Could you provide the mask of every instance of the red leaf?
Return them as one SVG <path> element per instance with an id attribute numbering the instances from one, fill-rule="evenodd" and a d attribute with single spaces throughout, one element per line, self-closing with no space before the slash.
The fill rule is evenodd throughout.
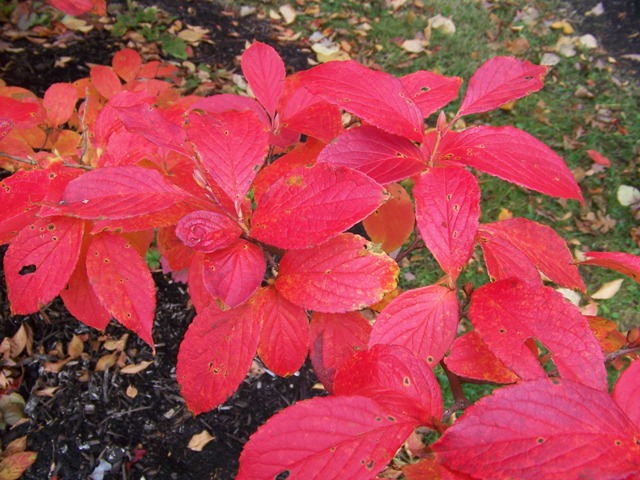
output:
<path id="1" fill-rule="evenodd" d="M 635 438 L 637 431 L 622 411 L 609 396 L 606 390 L 597 390 L 566 380 L 539 379 L 500 389 L 472 406 L 432 447 L 441 463 L 453 470 L 467 473 L 475 478 L 500 479 L 514 478 L 525 479 L 557 479 L 580 478 L 615 479 L 632 478 L 640 469 L 640 446 Z"/>
<path id="2" fill-rule="evenodd" d="M 495 57 L 482 64 L 471 78 L 466 92 L 456 117 L 470 114 L 485 112 L 496 108 L 510 101 L 521 98 L 539 90 L 544 86 L 544 80 L 547 70 L 546 66 L 540 66 L 511 57 Z"/>
<path id="3" fill-rule="evenodd" d="M 404 89 L 400 80 L 386 73 L 372 70 L 353 61 L 325 63 L 298 74 L 302 83 L 310 92 L 347 111 L 358 116 L 365 121 L 387 132 L 420 142 L 423 136 L 423 122 L 422 113 Z"/>
<path id="4" fill-rule="evenodd" d="M 108 99 L 110 99 L 122 91 L 122 86 L 120 80 L 111 67 L 99 65 L 94 65 L 90 71 L 90 76 L 92 84 L 101 95 Z"/>
<path id="5" fill-rule="evenodd" d="M 352 312 L 341 314 L 334 314 L 313 312 L 310 325 L 310 336 L 311 340 L 310 351 L 310 358 L 315 372 L 327 391 L 332 393 L 333 387 L 333 378 L 337 370 L 358 351 L 366 350 L 371 330 L 371 325 L 359 312 Z"/>
<path id="6" fill-rule="evenodd" d="M 28 128 L 37 125 L 45 120 L 45 110 L 33 99 L 25 99 L 21 101 L 5 96 L 0 96 L 0 112 L 13 121 L 15 125 L 24 128 Z"/>
<path id="7" fill-rule="evenodd" d="M 325 145 L 321 142 L 311 139 L 306 142 L 300 144 L 292 150 L 261 170 L 252 185 L 254 196 L 254 200 L 258 205 L 261 201 L 261 197 L 268 188 L 279 179 L 285 176 L 298 167 L 305 165 L 313 165 L 316 161 L 318 154 Z"/>
<path id="8" fill-rule="evenodd" d="M 130 82 L 135 79 L 141 68 L 142 64 L 142 60 L 137 51 L 129 48 L 125 48 L 115 53 L 112 62 L 113 69 L 118 76 L 126 82 Z"/>
<path id="9" fill-rule="evenodd" d="M 190 298 L 195 308 L 196 312 L 201 312 L 211 304 L 215 300 L 205 287 L 203 275 L 204 263 L 204 258 L 205 254 L 201 253 L 195 252 L 188 270 L 188 290 Z"/>
<path id="10" fill-rule="evenodd" d="M 86 246 L 85 246 L 74 271 L 69 280 L 67 287 L 60 292 L 60 296 L 64 302 L 65 306 L 74 317 L 83 323 L 93 328 L 104 331 L 109 323 L 111 318 L 110 313 L 102 306 L 91 285 L 87 274 L 86 261 Z M 88 246 L 88 242 L 84 243 Z"/>
<path id="11" fill-rule="evenodd" d="M 433 368 L 441 361 L 456 336 L 458 321 L 458 305 L 455 291 L 437 285 L 433 285 L 404 292 L 392 301 L 378 316 L 374 325 L 369 342 L 370 347 L 377 344 L 400 345 L 411 351 Z"/>
<path id="12" fill-rule="evenodd" d="M 368 350 L 357 352 L 341 366 L 335 377 L 333 394 L 338 395 L 367 395 L 367 390 L 371 387 L 386 387 L 414 401 L 413 409 L 409 404 L 410 410 L 418 414 L 415 418 L 423 425 L 433 425 L 433 419 L 440 419 L 443 413 L 443 402 L 439 384 L 435 376 L 427 364 L 412 352 L 401 346 L 388 344 L 375 344 Z M 384 397 L 375 399 L 384 404 Z M 412 415 L 408 412 L 402 415 Z"/>
<path id="13" fill-rule="evenodd" d="M 610 167 L 611 163 L 609 159 L 597 151 L 595 150 L 587 150 L 587 153 L 592 160 L 596 163 L 602 165 L 606 167 Z"/>
<path id="14" fill-rule="evenodd" d="M 284 63 L 273 47 L 257 41 L 255 41 L 249 48 L 245 50 L 241 57 L 241 65 L 242 71 L 250 87 L 256 98 L 264 107 L 273 120 L 279 99 L 283 92 L 286 73 Z"/>
<path id="15" fill-rule="evenodd" d="M 474 176 L 461 167 L 431 168 L 418 177 L 413 192 L 416 204 L 416 219 L 418 228 L 425 243 L 442 268 L 450 277 L 454 284 L 460 272 L 472 254 L 475 234 L 479 225 L 480 207 L 480 189 Z"/>
<path id="16" fill-rule="evenodd" d="M 0 141 L 6 137 L 12 131 L 15 126 L 15 122 L 12 118 L 6 117 L 2 116 L 4 117 L 0 117 Z"/>
<path id="17" fill-rule="evenodd" d="M 305 310 L 285 300 L 273 287 L 259 289 L 256 293 L 257 316 L 263 319 L 263 327 L 258 346 L 258 354 L 267 368 L 280 376 L 285 377 L 291 375 L 301 367 L 307 356 L 309 349 L 309 321 Z"/>
<path id="18" fill-rule="evenodd" d="M 424 118 L 428 117 L 433 113 L 445 106 L 453 100 L 457 98 L 462 81 L 461 77 L 448 77 L 439 75 L 425 70 L 421 70 L 401 77 L 400 80 L 405 90 L 414 101 L 421 111 Z"/>
<path id="19" fill-rule="evenodd" d="M 210 177 L 229 197 L 235 203 L 239 203 L 247 194 L 258 171 L 263 165 L 267 151 L 269 135 L 266 128 L 252 111 L 240 112 L 231 111 L 214 116 L 209 114 L 192 111 L 189 115 L 189 125 L 187 131 L 189 139 L 192 143 L 200 161 Z"/>
<path id="20" fill-rule="evenodd" d="M 62 203 L 49 213 L 56 214 L 67 214 L 81 218 L 94 219 L 124 219 L 161 211 L 186 198 L 188 194 L 167 181 L 165 177 L 156 170 L 134 166 L 116 166 L 96 169 L 86 173 L 68 184 L 62 197 Z"/>
<path id="21" fill-rule="evenodd" d="M 422 458 L 416 463 L 403 466 L 402 471 L 406 480 L 423 480 L 427 479 L 442 480 L 470 480 L 474 478 L 458 472 L 453 472 L 437 462 L 437 460 L 431 453 L 430 456 L 426 458 Z"/>
<path id="22" fill-rule="evenodd" d="M 5 451 L 0 462 L 0 477 L 4 480 L 19 480 L 26 469 L 27 470 L 35 461 L 38 454 L 35 452 L 27 451 L 23 451 L 12 453 Z"/>
<path id="23" fill-rule="evenodd" d="M 449 132 L 443 137 L 439 150 L 439 160 L 450 160 L 464 164 L 512 183 L 555 197 L 583 200 L 581 192 L 572 174 L 560 156 L 543 143 L 527 133 L 514 127 L 495 127 L 482 126 L 469 128 L 461 132 Z"/>
<path id="24" fill-rule="evenodd" d="M 360 236 L 343 233 L 317 247 L 287 251 L 281 260 L 279 273 L 275 283 L 276 290 L 291 302 L 306 309 L 332 313 L 336 313 L 359 310 L 374 304 L 381 300 L 384 294 L 393 290 L 397 283 L 398 266 L 389 256 L 373 251 L 373 245 Z"/>
<path id="25" fill-rule="evenodd" d="M 343 166 L 352 168 L 366 174 L 380 184 L 386 184 L 399 181 L 414 175 L 423 170 L 426 166 L 419 149 L 408 139 L 389 134 L 372 126 L 363 126 L 348 130 L 323 149 L 318 158 L 318 162 L 327 162 L 337 166 Z"/>
<path id="26" fill-rule="evenodd" d="M 381 186 L 362 173 L 343 167 L 337 167 L 323 162 L 315 165 L 299 167 L 278 180 L 263 194 L 251 220 L 251 236 L 265 243 L 281 248 L 305 248 L 322 243 L 359 222 L 375 210 L 384 198 L 384 191 Z"/>
<path id="27" fill-rule="evenodd" d="M 255 113 L 258 118 L 265 126 L 270 127 L 271 123 L 269 117 L 260 103 L 253 98 L 232 94 L 219 94 L 213 96 L 205 97 L 200 99 L 193 104 L 190 110 L 203 110 L 208 113 L 215 115 L 232 110 L 241 112 L 246 111 L 251 111 Z"/>
<path id="28" fill-rule="evenodd" d="M 48 122 L 52 128 L 56 128 L 69 120 L 74 112 L 77 99 L 76 89 L 72 84 L 66 83 L 55 83 L 50 86 L 44 94 L 43 105 L 47 113 L 47 118 Z"/>
<path id="29" fill-rule="evenodd" d="M 154 348 L 152 337 L 152 330 L 155 311 L 156 297 L 155 285 L 145 262 L 128 241 L 117 235 L 109 233 L 103 233 L 95 236 L 88 247 L 87 260 L 87 274 L 91 285 L 102 306 L 120 323 L 137 334 L 141 339 Z"/>
<path id="30" fill-rule="evenodd" d="M 474 330 L 455 339 L 452 345 L 450 354 L 446 357 L 445 362 L 448 368 L 457 375 L 466 379 L 484 382 L 489 382 L 499 384 L 508 384 L 517 382 L 519 378 L 514 372 L 506 367 L 492 352 Z"/>
<path id="31" fill-rule="evenodd" d="M 532 355 L 525 343 L 528 338 L 537 338 L 551 353 L 556 367 L 560 376 L 592 387 L 607 390 L 607 379 L 603 355 L 599 344 L 593 335 L 586 319 L 575 306 L 569 303 L 557 292 L 550 288 L 541 286 L 530 286 L 514 278 L 485 285 L 473 292 L 469 313 L 475 331 L 504 365 L 512 370 L 523 380 L 535 379 L 546 375 L 538 359 Z"/>
<path id="32" fill-rule="evenodd" d="M 272 417 L 249 439 L 240 457 L 240 467 L 237 480 L 272 480 L 287 471 L 290 478 L 311 479 L 321 477 L 326 480 L 370 480 L 386 466 L 406 438 L 416 426 L 416 421 L 410 418 L 398 416 L 372 399 L 360 396 L 315 398 L 300 402 Z"/>
<path id="33" fill-rule="evenodd" d="M 612 396 L 615 401 L 618 405 L 627 415 L 634 424 L 636 429 L 640 430 L 640 361 L 634 360 L 627 368 L 618 379 L 613 389 Z"/>
<path id="34" fill-rule="evenodd" d="M 593 265 L 611 269 L 628 276 L 640 283 L 640 257 L 622 252 L 589 252 L 585 253 L 586 260 L 579 262 L 582 265 Z"/>
<path id="35" fill-rule="evenodd" d="M 232 307 L 239 305 L 249 298 L 254 291 L 260 286 L 266 271 L 266 263 L 262 250 L 257 246 L 244 240 L 239 239 L 228 247 L 205 255 L 202 277 L 205 288 L 212 296 L 221 300 L 226 305 Z"/>
<path id="36" fill-rule="evenodd" d="M 534 285 L 540 285 L 541 281 L 538 270 L 546 275 L 549 279 L 562 286 L 573 289 L 578 289 L 584 292 L 586 288 L 581 278 L 572 256 L 564 240 L 551 228 L 523 218 L 516 218 L 479 226 L 477 237 L 484 253 L 489 275 L 497 280 L 516 277 Z"/>
<path id="37" fill-rule="evenodd" d="M 49 4 L 61 11 L 72 16 L 79 16 L 91 11 L 94 5 L 94 0 L 46 0 Z"/>
<path id="38" fill-rule="evenodd" d="M 255 355 L 262 325 L 261 317 L 254 315 L 252 304 L 248 303 L 240 307 L 225 311 L 220 310 L 214 303 L 197 315 L 189 327 L 180 346 L 177 362 L 176 377 L 189 410 L 195 415 L 211 410 L 224 402 L 238 387 L 247 374 Z"/>
<path id="39" fill-rule="evenodd" d="M 370 215 L 362 221 L 364 227 L 371 240 L 375 243 L 380 243 L 383 250 L 388 253 L 392 252 L 402 246 L 409 238 L 414 229 L 415 223 L 415 218 L 413 204 L 409 195 L 403 187 L 399 184 L 394 183 L 386 186 L 387 191 L 392 195 L 386 202 L 381 205 Z"/>
<path id="40" fill-rule="evenodd" d="M 187 246 L 199 251 L 206 252 L 212 252 L 229 246 L 239 238 L 242 233 L 242 229 L 238 223 L 223 213 L 205 210 L 199 210 L 190 213 L 183 217 L 178 223 L 176 227 L 176 235 Z"/>
<path id="41" fill-rule="evenodd" d="M 69 281 L 79 257 L 85 223 L 79 220 L 60 217 L 37 219 L 23 229 L 11 243 L 4 258 L 4 266 L 9 300 L 13 314 L 27 314 L 36 312 L 55 298 Z"/>

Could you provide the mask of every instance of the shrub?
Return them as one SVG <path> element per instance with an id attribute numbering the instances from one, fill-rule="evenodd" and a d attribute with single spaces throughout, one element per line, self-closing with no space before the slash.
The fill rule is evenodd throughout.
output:
<path id="1" fill-rule="evenodd" d="M 640 468 L 640 428 L 637 361 L 624 372 L 609 396 L 605 361 L 638 351 L 637 339 L 626 340 L 602 318 L 585 316 L 548 284 L 587 292 L 577 264 L 607 267 L 640 280 L 640 257 L 618 252 L 589 252 L 575 261 L 564 240 L 548 227 L 523 218 L 480 224 L 480 186 L 468 167 L 547 195 L 582 201 L 580 189 L 562 159 L 539 140 L 514 127 L 475 126 L 457 132 L 453 127 L 462 116 L 487 112 L 542 88 L 546 68 L 505 56 L 488 60 L 472 77 L 457 113 L 449 118 L 441 111 L 434 125 L 429 119 L 458 96 L 462 79 L 421 71 L 398 78 L 352 62 L 332 62 L 286 77 L 284 63 L 272 48 L 256 41 L 242 56 L 241 67 L 255 98 L 225 94 L 204 98 L 180 95 L 173 67 L 155 62 L 144 64 L 134 50 L 118 51 L 111 67 L 94 66 L 88 79 L 50 86 L 42 101 L 23 88 L 0 88 L 0 162 L 14 174 L 1 182 L 0 243 L 9 243 L 4 263 L 12 313 L 32 314 L 59 295 L 76 319 L 103 330 L 112 317 L 151 345 L 156 292 L 144 256 L 155 237 L 164 265 L 177 279 L 186 279 L 197 313 L 180 347 L 176 375 L 189 410 L 196 414 L 218 407 L 238 388 L 257 353 L 268 368 L 282 377 L 294 373 L 308 356 L 330 396 L 300 402 L 273 417 L 250 439 L 242 455 L 238 478 L 374 478 L 413 432 L 431 430 L 442 436 L 433 444 L 412 450 L 416 461 L 402 469 L 406 478 L 521 478 L 631 478 Z M 425 246 L 445 273 L 436 284 L 401 292 L 397 289 L 398 259 Z M 458 285 L 458 277 L 479 244 L 491 279 L 486 285 Z M 454 413 L 469 406 L 460 388 L 461 380 L 507 386 L 480 400 L 453 423 Z M 440 386 L 432 369 L 441 365 L 457 401 L 445 413 Z M 348 231 L 362 221 L 369 239 Z M 595 336 L 603 324 L 609 328 L 608 344 Z M 377 318 L 370 322 L 361 313 L 366 310 Z"/>

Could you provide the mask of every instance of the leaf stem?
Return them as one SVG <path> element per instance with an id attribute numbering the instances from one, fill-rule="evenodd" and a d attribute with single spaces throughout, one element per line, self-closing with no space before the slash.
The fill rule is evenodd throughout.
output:
<path id="1" fill-rule="evenodd" d="M 472 404 L 467 398 L 462 389 L 462 385 L 459 377 L 449 370 L 443 359 L 440 364 L 446 375 L 450 385 L 454 398 L 454 404 L 445 411 L 442 418 L 442 423 L 446 423 L 454 412 L 465 409 Z"/>
<path id="2" fill-rule="evenodd" d="M 402 251 L 396 256 L 394 260 L 398 263 L 403 259 L 409 255 L 413 250 L 424 248 L 424 243 L 421 238 L 419 231 L 414 227 L 414 238 L 412 242 L 406 249 Z"/>

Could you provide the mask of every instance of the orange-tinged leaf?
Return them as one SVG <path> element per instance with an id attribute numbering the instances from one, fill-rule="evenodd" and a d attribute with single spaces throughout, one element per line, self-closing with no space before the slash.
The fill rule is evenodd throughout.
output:
<path id="1" fill-rule="evenodd" d="M 279 273 L 275 283 L 276 290 L 291 302 L 306 309 L 334 313 L 359 310 L 376 303 L 388 292 L 392 291 L 397 284 L 398 265 L 386 254 L 375 252 L 372 244 L 360 236 L 344 233 L 316 247 L 305 249 L 287 251 L 281 260 Z"/>
<path id="2" fill-rule="evenodd" d="M 120 80 L 112 68 L 100 65 L 96 65 L 91 68 L 90 73 L 91 82 L 99 93 L 106 98 L 110 99 L 122 91 L 122 85 Z"/>
<path id="3" fill-rule="evenodd" d="M 335 61 L 320 65 L 298 74 L 302 83 L 310 92 L 343 109 L 359 117 L 368 123 L 388 132 L 411 140 L 421 142 L 423 135 L 423 120 L 422 113 L 408 93 L 404 89 L 400 80 L 387 73 L 372 70 L 354 61 L 339 62 Z"/>
<path id="4" fill-rule="evenodd" d="M 318 157 L 318 162 L 327 162 L 337 166 L 345 166 L 359 171 L 367 175 L 377 182 L 383 185 L 399 181 L 414 175 L 425 169 L 426 165 L 418 148 L 408 139 L 387 133 L 373 126 L 367 125 L 350 129 L 338 137 L 324 148 Z"/>
<path id="5" fill-rule="evenodd" d="M 594 389 L 566 379 L 558 379 L 553 382 L 545 378 L 525 382 L 494 391 L 493 395 L 485 397 L 465 411 L 464 415 L 432 446 L 439 461 L 447 468 L 485 479 L 554 479 L 583 478 L 612 479 L 633 478 L 640 469 L 640 445 L 637 441 L 637 429 L 618 405 L 614 402 L 605 389 Z"/>
<path id="6" fill-rule="evenodd" d="M 263 319 L 263 327 L 258 346 L 258 353 L 265 366 L 270 370 L 280 376 L 290 376 L 301 367 L 305 360 L 309 351 L 309 321 L 305 310 L 291 303 L 284 298 L 271 286 L 257 291 L 255 297 L 257 315 Z"/>
<path id="7" fill-rule="evenodd" d="M 480 66 L 470 79 L 468 87 L 457 115 L 460 116 L 492 110 L 508 102 L 528 95 L 541 89 L 544 85 L 543 81 L 547 71 L 547 67 L 535 65 L 527 61 L 520 60 L 513 57 L 494 57 Z"/>
<path id="8" fill-rule="evenodd" d="M 444 359 L 447 366 L 452 372 L 461 377 L 466 379 L 499 384 L 508 384 L 517 382 L 519 378 L 514 372 L 506 367 L 492 352 L 474 330 L 455 339 L 452 345 L 450 354 Z"/>
<path id="9" fill-rule="evenodd" d="M 372 327 L 366 319 L 358 312 L 341 313 L 341 314 L 313 312 L 310 325 L 310 358 L 315 372 L 327 391 L 332 392 L 333 388 L 333 377 L 342 364 L 357 352 L 366 349 Z"/>
<path id="10" fill-rule="evenodd" d="M 463 79 L 459 77 L 448 77 L 423 70 L 421 70 L 401 77 L 400 80 L 404 88 L 422 112 L 422 115 L 425 119 L 438 110 L 442 108 L 457 97 Z"/>
<path id="11" fill-rule="evenodd" d="M 22 452 L 13 454 L 3 459 L 0 463 L 0 479 L 5 480 L 17 480 L 21 477 L 25 470 L 31 466 L 35 461 L 38 453 L 29 451 Z"/>
<path id="12" fill-rule="evenodd" d="M 512 183 L 555 197 L 583 200 L 580 189 L 573 175 L 560 156 L 549 147 L 526 132 L 510 126 L 500 127 L 481 126 L 469 128 L 460 132 L 449 132 L 443 137 L 438 150 L 439 161 L 451 161 L 469 166 Z"/>
<path id="13" fill-rule="evenodd" d="M 102 233 L 94 237 L 89 245 L 87 255 L 87 274 L 90 283 L 101 305 L 120 323 L 140 336 L 140 338 L 153 348 L 152 329 L 155 311 L 156 297 L 155 285 L 145 262 L 128 241 L 117 235 L 109 233 Z"/>
<path id="14" fill-rule="evenodd" d="M 400 345 L 411 351 L 433 368 L 438 364 L 448 350 L 456 335 L 458 323 L 458 305 L 455 291 L 436 285 L 410 290 L 402 293 L 387 306 L 378 316 L 372 330 L 369 345 L 371 347 L 377 344 Z"/>
<path id="15" fill-rule="evenodd" d="M 584 284 L 565 241 L 549 227 L 524 218 L 514 218 L 509 220 L 480 225 L 477 235 L 479 242 L 484 254 L 488 272 L 493 279 L 498 280 L 515 277 L 534 285 L 542 284 L 538 270 L 556 283 L 567 288 L 578 289 L 584 292 L 586 288 Z"/>
<path id="16" fill-rule="evenodd" d="M 614 387 L 612 394 L 613 399 L 635 425 L 636 429 L 640 429 L 640 361 L 635 360 L 626 369 L 619 378 Z"/>
<path id="17" fill-rule="evenodd" d="M 192 111 L 189 115 L 187 134 L 197 154 L 199 160 L 209 176 L 226 194 L 235 205 L 241 202 L 249 190 L 253 181 L 264 162 L 268 147 L 269 134 L 266 127 L 252 111 L 237 112 L 233 111 L 213 115 L 200 111 Z"/>
<path id="18" fill-rule="evenodd" d="M 459 472 L 453 472 L 438 462 L 434 455 L 430 454 L 427 458 L 422 458 L 416 463 L 406 465 L 402 467 L 402 472 L 404 475 L 406 480 L 423 480 L 427 479 L 440 480 L 471 480 L 472 477 Z"/>
<path id="19" fill-rule="evenodd" d="M 590 327 L 594 335 L 601 345 L 603 352 L 607 354 L 612 353 L 624 347 L 628 339 L 617 330 L 617 323 L 608 319 L 596 316 L 586 316 Z"/>
<path id="20" fill-rule="evenodd" d="M 312 166 L 299 167 L 277 181 L 263 194 L 251 220 L 251 236 L 265 243 L 281 248 L 304 248 L 323 243 L 359 222 L 375 210 L 384 199 L 384 191 L 382 187 L 364 174 L 345 167 L 338 167 L 325 163 L 318 163 Z"/>
<path id="21" fill-rule="evenodd" d="M 225 305 L 233 307 L 239 305 L 249 298 L 261 284 L 266 270 L 266 263 L 262 249 L 255 244 L 239 239 L 228 247 L 211 253 L 205 254 L 202 274 L 202 278 L 205 289 L 214 297 L 222 301 Z"/>
<path id="22" fill-rule="evenodd" d="M 129 48 L 125 48 L 115 53 L 112 62 L 113 69 L 118 76 L 126 82 L 129 82 L 135 79 L 142 66 L 142 60 L 137 51 Z"/>
<path id="23" fill-rule="evenodd" d="M 286 72 L 283 61 L 273 47 L 260 42 L 255 41 L 249 48 L 245 50 L 241 57 L 241 65 L 242 71 L 250 87 L 256 98 L 263 106 L 272 119 L 274 119 L 278 101 L 284 90 Z"/>
<path id="24" fill-rule="evenodd" d="M 596 163 L 600 165 L 607 167 L 611 166 L 611 164 L 610 160 L 599 152 L 595 150 L 587 150 L 587 153 L 592 160 Z"/>
<path id="25" fill-rule="evenodd" d="M 599 344 L 593 335 L 586 319 L 575 306 L 564 300 L 561 294 L 548 287 L 528 285 L 521 281 L 513 278 L 485 285 L 472 294 L 469 315 L 475 330 L 482 340 L 504 365 L 512 370 L 524 381 L 547 376 L 538 359 L 528 348 L 526 341 L 532 338 L 539 340 L 549 351 L 560 376 L 599 389 L 607 390 L 607 378 L 602 351 Z"/>
<path id="26" fill-rule="evenodd" d="M 176 376 L 188 408 L 194 415 L 211 410 L 221 404 L 234 392 L 245 377 L 255 356 L 262 325 L 261 317 L 255 315 L 250 301 L 246 305 L 222 312 L 216 304 L 212 304 L 197 315 L 189 327 L 180 346 L 177 363 Z"/>
<path id="27" fill-rule="evenodd" d="M 409 350 L 396 344 L 375 344 L 368 350 L 357 352 L 341 366 L 335 377 L 333 394 L 338 395 L 363 395 L 368 396 L 369 387 L 383 387 L 388 388 L 401 395 L 413 400 L 414 405 L 407 405 L 410 411 L 404 412 L 397 412 L 406 415 L 414 414 L 422 425 L 433 425 L 433 419 L 439 420 L 443 413 L 443 402 L 439 384 L 429 365 Z M 384 404 L 384 398 L 373 398 Z"/>
<path id="28" fill-rule="evenodd" d="M 416 204 L 416 222 L 423 240 L 442 268 L 454 284 L 463 267 L 471 257 L 475 234 L 479 225 L 480 209 L 480 189 L 474 176 L 463 168 L 447 166 L 429 169 L 418 177 L 413 192 Z"/>
<path id="29" fill-rule="evenodd" d="M 43 105 L 47 113 L 47 119 L 49 124 L 52 128 L 56 128 L 69 120 L 74 112 L 77 99 L 76 88 L 70 83 L 55 83 L 50 86 L 44 94 Z"/>
<path id="30" fill-rule="evenodd" d="M 385 186 L 386 190 L 391 194 L 390 198 L 380 206 L 370 215 L 362 221 L 364 227 L 367 233 L 373 242 L 381 244 L 382 251 L 389 253 L 401 247 L 409 238 L 414 229 L 415 223 L 415 218 L 413 204 L 410 197 L 406 191 L 401 185 L 394 183 Z"/>
<path id="31" fill-rule="evenodd" d="M 23 229 L 9 246 L 4 259 L 4 265 L 9 299 L 13 314 L 26 314 L 35 312 L 55 298 L 64 287 L 72 274 L 79 257 L 84 227 L 84 221 L 62 217 L 40 218 Z"/>
<path id="32" fill-rule="evenodd" d="M 316 398 L 299 402 L 271 418 L 253 435 L 245 446 L 240 458 L 240 467 L 237 480 L 272 480 L 287 471 L 290 478 L 311 479 L 321 475 L 324 480 L 366 480 L 374 478 L 387 464 L 417 424 L 416 420 L 394 414 L 392 410 L 379 404 L 371 398 L 360 396 L 341 396 Z"/>
<path id="33" fill-rule="evenodd" d="M 586 252 L 584 261 L 577 262 L 582 265 L 593 265 L 611 269 L 628 276 L 640 283 L 640 256 L 633 255 L 622 252 Z"/>

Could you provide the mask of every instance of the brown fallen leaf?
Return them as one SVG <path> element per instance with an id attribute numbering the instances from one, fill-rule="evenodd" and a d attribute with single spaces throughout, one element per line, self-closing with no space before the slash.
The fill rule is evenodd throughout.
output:
<path id="1" fill-rule="evenodd" d="M 96 372 L 102 372 L 106 369 L 114 366 L 117 360 L 118 356 L 118 352 L 114 351 L 113 353 L 100 357 L 97 362 L 95 369 Z"/>
<path id="2" fill-rule="evenodd" d="M 37 457 L 37 452 L 20 452 L 4 458 L 0 464 L 0 479 L 5 480 L 18 480 L 25 470 L 34 463 Z"/>
<path id="3" fill-rule="evenodd" d="M 67 347 L 67 352 L 70 358 L 73 359 L 79 357 L 83 353 L 84 349 L 84 344 L 80 338 L 76 335 L 74 335 L 69 343 Z"/>
<path id="4" fill-rule="evenodd" d="M 202 451 L 205 446 L 212 441 L 215 440 L 215 437 L 211 435 L 208 431 L 204 430 L 199 433 L 194 435 L 190 440 L 187 447 L 191 450 L 199 452 Z"/>
<path id="5" fill-rule="evenodd" d="M 126 390 L 126 395 L 130 398 L 135 398 L 138 394 L 138 390 L 135 386 L 131 385 L 129 385 Z"/>
<path id="6" fill-rule="evenodd" d="M 608 282 L 604 283 L 596 292 L 591 295 L 592 299 L 603 300 L 610 299 L 614 297 L 618 292 L 623 282 L 622 278 Z"/>
<path id="7" fill-rule="evenodd" d="M 144 361 L 138 364 L 127 365 L 120 370 L 121 375 L 122 374 L 129 374 L 129 375 L 138 373 L 144 370 L 150 365 L 151 365 L 155 362 L 152 361 Z"/>

